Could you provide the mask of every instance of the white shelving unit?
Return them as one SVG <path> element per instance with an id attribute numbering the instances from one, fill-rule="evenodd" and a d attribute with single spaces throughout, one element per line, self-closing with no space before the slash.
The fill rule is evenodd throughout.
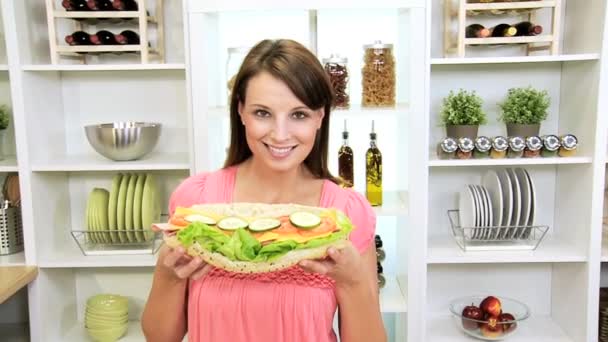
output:
<path id="1" fill-rule="evenodd" d="M 355 190 L 363 191 L 363 157 L 372 118 L 375 122 L 383 155 L 385 203 L 374 211 L 395 226 L 381 228 L 395 234 L 383 243 L 396 252 L 387 257 L 387 285 L 381 292 L 382 313 L 395 315 L 394 341 L 468 341 L 453 321 L 446 306 L 453 297 L 483 292 L 520 299 L 532 308 L 532 316 L 509 341 L 560 341 L 577 342 L 597 340 L 598 287 L 602 261 L 608 260 L 608 253 L 601 240 L 602 205 L 608 141 L 607 102 L 600 94 L 606 93 L 606 4 L 602 1 L 563 0 L 560 51 L 554 55 L 534 53 L 526 57 L 520 47 L 480 48 L 463 58 L 443 58 L 443 9 L 441 0 L 311 1 L 305 4 L 272 0 L 242 1 L 165 1 L 166 64 L 128 64 L 120 60 L 84 65 L 52 65 L 45 36 L 47 19 L 37 0 L 16 1 L 0 0 L 7 48 L 6 73 L 0 73 L 0 87 L 6 88 L 14 107 L 14 128 L 10 129 L 15 158 L 0 164 L 0 172 L 20 172 L 26 252 L 0 259 L 0 265 L 27 264 L 40 266 L 39 276 L 28 290 L 31 340 L 84 341 L 83 304 L 88 296 L 104 291 L 129 295 L 132 305 L 127 341 L 143 340 L 138 321 L 149 290 L 156 255 L 84 257 L 68 232 L 81 226 L 87 193 L 94 187 L 108 187 L 116 172 L 151 172 L 159 177 L 164 208 L 171 190 L 186 176 L 221 166 L 227 144 L 228 125 L 224 86 L 225 49 L 232 45 L 252 44 L 263 38 L 287 37 L 301 41 L 323 58 L 335 49 L 348 51 L 351 70 L 358 70 L 364 44 L 379 38 L 395 43 L 398 69 L 398 107 L 373 111 L 354 104 L 349 110 L 332 112 L 330 152 L 338 150 L 344 118 L 348 120 L 355 157 Z M 528 85 L 547 89 L 552 99 L 549 118 L 542 124 L 541 133 L 574 133 L 581 143 L 577 156 L 569 158 L 482 160 L 438 160 L 432 152 L 444 133 L 436 118 L 442 98 L 452 89 L 465 88 L 479 91 L 489 115 L 489 124 L 480 128 L 480 133 L 490 136 L 504 133 L 504 125 L 497 122 L 497 104 L 511 87 Z M 534 252 L 462 252 L 452 237 L 446 212 L 457 204 L 456 192 L 465 184 L 479 182 L 486 170 L 525 166 L 535 181 L 539 200 L 537 222 L 551 227 L 545 238 Z M 164 135 L 153 153 L 139 161 L 121 163 L 108 161 L 91 150 L 82 131 L 85 124 L 129 119 L 162 122 Z M 265 35 L 234 36 L 252 17 Z M 345 33 L 354 35 L 350 43 L 332 35 L 336 17 Z M 292 25 L 276 33 L 276 23 L 287 18 Z M 337 170 L 337 161 L 330 157 L 330 169 Z M 370 26 L 353 19 L 360 15 Z M 356 71 L 351 86 L 357 89 Z"/>
<path id="2" fill-rule="evenodd" d="M 536 51 L 528 56 L 524 46 L 467 47 L 466 57 L 443 58 L 444 25 L 442 21 L 445 1 L 433 0 L 429 9 L 432 24 L 427 36 L 430 54 L 427 65 L 429 70 L 428 107 L 416 128 L 427 133 L 417 137 L 428 141 L 429 150 L 421 151 L 416 163 L 425 164 L 417 170 L 417 178 L 425 181 L 426 188 L 409 189 L 410 194 L 421 199 L 410 203 L 409 220 L 418 224 L 414 238 L 424 252 L 425 265 L 417 268 L 416 276 L 423 279 L 422 301 L 414 301 L 412 293 L 408 304 L 409 310 L 423 314 L 424 330 L 409 331 L 410 341 L 470 341 L 448 311 L 448 304 L 453 298 L 480 293 L 516 298 L 530 306 L 533 315 L 520 325 L 518 333 L 507 339 L 514 341 L 594 341 L 598 339 L 598 298 L 601 260 L 608 260 L 606 249 L 601 245 L 602 207 L 606 159 L 607 127 L 603 96 L 606 80 L 606 4 L 600 1 L 582 2 L 562 0 L 560 32 L 552 31 L 551 14 L 539 8 L 535 20 L 560 38 L 558 51 Z M 575 133 L 582 145 L 577 156 L 571 158 L 438 160 L 435 153 L 436 146 L 445 133 L 439 122 L 439 114 L 442 99 L 452 90 L 464 89 L 476 91 L 484 101 L 484 109 L 488 114 L 488 124 L 480 127 L 480 136 L 506 135 L 505 125 L 497 120 L 500 110 L 497 103 L 503 100 L 509 88 L 526 86 L 547 90 L 551 98 L 549 117 L 541 126 L 541 134 Z M 536 185 L 537 197 L 537 224 L 549 225 L 549 231 L 535 251 L 462 251 L 453 238 L 446 210 L 457 208 L 458 200 L 457 191 L 466 184 L 479 184 L 486 170 L 522 167 L 528 170 Z M 466 25 L 477 22 L 489 27 L 502 22 L 515 22 L 527 20 L 527 15 L 466 17 Z M 466 8 L 554 5 L 552 1 L 522 3 L 468 4 Z M 581 24 L 594 34 L 584 37 L 575 33 Z M 428 198 L 420 195 L 428 190 Z M 410 278 L 415 276 L 410 268 Z"/>

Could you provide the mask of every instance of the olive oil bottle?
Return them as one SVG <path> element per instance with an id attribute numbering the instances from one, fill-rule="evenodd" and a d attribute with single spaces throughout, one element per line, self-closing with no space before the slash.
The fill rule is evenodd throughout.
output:
<path id="1" fill-rule="evenodd" d="M 366 195 L 367 199 L 372 206 L 377 206 L 382 205 L 382 156 L 376 142 L 376 134 L 374 128 L 374 122 L 372 119 L 372 129 L 370 135 L 370 147 L 367 151 L 366 156 Z"/>
<path id="2" fill-rule="evenodd" d="M 343 186 L 349 188 L 354 186 L 354 173 L 353 160 L 354 160 L 352 148 L 349 145 L 348 139 L 349 135 L 346 124 L 346 118 L 344 121 L 344 130 L 342 134 L 343 143 L 339 150 L 338 154 L 339 162 L 339 176 L 344 182 Z"/>

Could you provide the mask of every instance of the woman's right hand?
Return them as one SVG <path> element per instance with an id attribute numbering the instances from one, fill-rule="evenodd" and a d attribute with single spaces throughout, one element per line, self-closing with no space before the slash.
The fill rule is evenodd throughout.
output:
<path id="1" fill-rule="evenodd" d="M 161 263 L 164 268 L 178 280 L 183 280 L 188 279 L 197 280 L 209 272 L 212 268 L 212 266 L 206 263 L 199 257 L 192 257 L 184 252 L 186 251 L 181 247 L 175 248 L 170 248 L 165 245 L 161 254 Z"/>

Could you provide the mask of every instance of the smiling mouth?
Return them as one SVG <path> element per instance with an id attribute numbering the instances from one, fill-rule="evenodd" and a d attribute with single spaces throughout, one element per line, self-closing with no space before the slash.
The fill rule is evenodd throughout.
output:
<path id="1" fill-rule="evenodd" d="M 298 146 L 296 145 L 288 147 L 277 147 L 264 143 L 264 144 L 268 149 L 271 155 L 275 157 L 279 157 L 279 158 L 288 156 L 292 150 L 296 148 Z"/>

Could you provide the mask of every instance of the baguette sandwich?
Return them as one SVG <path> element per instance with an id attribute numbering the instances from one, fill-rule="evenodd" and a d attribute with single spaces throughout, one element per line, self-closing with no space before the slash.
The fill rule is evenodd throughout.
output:
<path id="1" fill-rule="evenodd" d="M 334 209 L 288 204 L 233 203 L 231 204 L 215 204 L 195 205 L 191 207 L 177 207 L 167 224 L 157 224 L 156 227 L 164 231 L 164 240 L 167 245 L 174 248 L 181 246 L 192 256 L 199 256 L 207 263 L 230 272 L 245 273 L 273 272 L 290 267 L 305 259 L 317 259 L 326 257 L 328 248 L 333 247 L 339 249 L 344 247 L 350 233 L 354 228 L 349 219 L 341 211 Z"/>

